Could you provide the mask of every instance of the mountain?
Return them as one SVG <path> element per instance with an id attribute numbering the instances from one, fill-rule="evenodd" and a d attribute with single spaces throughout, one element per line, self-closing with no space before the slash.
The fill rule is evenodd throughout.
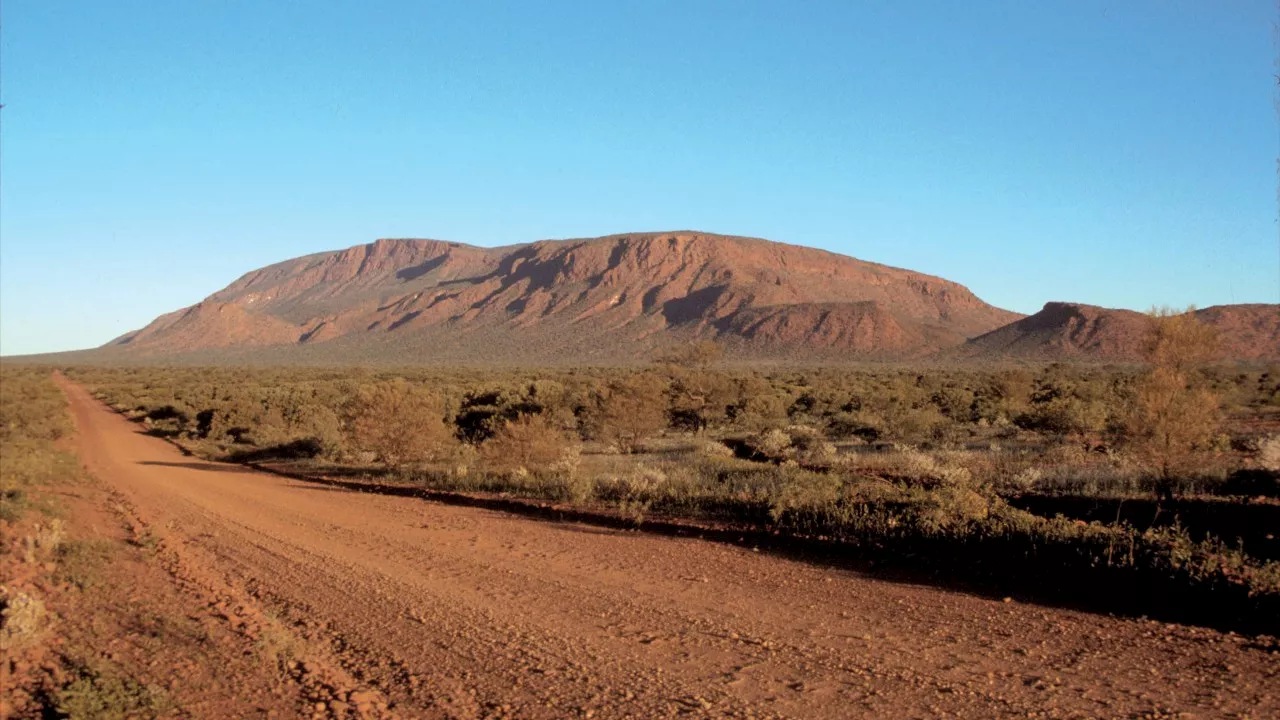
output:
<path id="1" fill-rule="evenodd" d="M 1241 304 L 1237 305 L 1212 306 L 1195 312 L 1200 320 L 1217 328 L 1218 332 L 1219 355 L 1224 358 L 1245 359 L 1280 360 L 1280 304 Z"/>
<path id="2" fill-rule="evenodd" d="M 196 305 L 161 316 L 147 326 L 108 343 L 114 355 L 138 357 L 172 356 L 213 351 L 296 359 L 414 361 L 485 361 L 624 360 L 648 357 L 655 349 L 697 339 L 717 339 L 735 356 L 771 358 L 817 357 L 886 359 L 918 357 L 955 346 L 1023 317 L 984 303 L 963 286 L 947 280 L 815 249 L 758 239 L 689 232 L 620 234 L 592 239 L 552 240 L 492 249 L 432 240 L 393 239 L 292 259 L 251 272 Z"/>
<path id="3" fill-rule="evenodd" d="M 983 359 L 1080 360 L 1130 362 L 1141 360 L 1141 350 L 1148 323 L 1146 315 L 1134 311 L 1063 302 L 1048 302 L 1041 311 L 980 336 L 945 354 L 952 358 Z M 1211 307 L 1195 311 L 1197 319 L 1217 329 L 1220 359 L 1243 360 L 1280 360 L 1280 305 L 1243 304 Z"/>

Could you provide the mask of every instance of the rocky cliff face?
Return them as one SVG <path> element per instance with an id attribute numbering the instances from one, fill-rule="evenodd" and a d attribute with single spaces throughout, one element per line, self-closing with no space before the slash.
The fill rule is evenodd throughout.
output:
<path id="1" fill-rule="evenodd" d="M 593 239 L 549 241 L 492 249 L 428 240 L 387 240 L 283 262 L 251 272 L 197 305 L 165 316 L 111 344 L 150 354 L 181 353 L 213 348 L 277 346 L 354 347 L 407 359 L 428 359 L 445 346 L 455 360 L 527 352 L 530 360 L 580 352 L 599 359 L 639 357 L 657 347 L 694 338 L 716 338 L 743 355 L 790 355 L 812 351 L 871 357 L 911 357 L 949 347 L 1018 319 L 1019 315 L 987 305 L 962 286 L 943 279 L 814 249 L 755 239 L 686 232 L 619 235 Z"/>

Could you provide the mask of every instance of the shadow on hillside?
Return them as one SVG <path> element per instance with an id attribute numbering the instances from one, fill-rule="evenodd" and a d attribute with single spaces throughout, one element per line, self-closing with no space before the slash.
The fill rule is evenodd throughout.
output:
<path id="1" fill-rule="evenodd" d="M 404 281 L 414 280 L 427 274 L 441 265 L 448 259 L 448 253 L 430 259 L 416 266 L 405 268 L 397 271 L 396 274 L 397 279 Z"/>

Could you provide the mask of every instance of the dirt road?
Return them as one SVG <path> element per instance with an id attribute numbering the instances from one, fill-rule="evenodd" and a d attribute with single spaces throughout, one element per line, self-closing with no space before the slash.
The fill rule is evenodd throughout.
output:
<path id="1" fill-rule="evenodd" d="M 1194 717 L 1280 717 L 1280 656 L 1262 642 L 1207 630 L 991 600 L 932 588 L 892 583 L 722 544 L 542 522 L 483 510 L 339 490 L 190 458 L 98 404 L 82 389 L 60 379 L 71 401 L 84 462 L 99 479 L 114 488 L 142 528 L 166 548 L 193 589 L 216 587 L 227 623 L 284 628 L 296 638 L 300 662 L 290 673 L 329 667 L 324 684 L 298 706 L 300 715 L 393 714 L 403 717 L 962 717 L 1159 717 L 1184 711 Z"/>

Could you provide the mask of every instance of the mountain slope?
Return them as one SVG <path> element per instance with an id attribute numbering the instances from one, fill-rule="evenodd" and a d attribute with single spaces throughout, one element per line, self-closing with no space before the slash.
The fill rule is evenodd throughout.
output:
<path id="1" fill-rule="evenodd" d="M 1141 347 L 1149 324 L 1145 315 L 1134 311 L 1063 302 L 1048 302 L 1041 311 L 971 340 L 961 347 L 947 353 L 949 357 L 974 359 L 1083 360 L 1129 362 L 1141 360 Z M 1217 329 L 1220 359 L 1263 360 L 1280 359 L 1280 305 L 1252 304 L 1216 306 L 1195 311 L 1197 319 Z"/>
<path id="2" fill-rule="evenodd" d="M 386 360 L 479 359 L 626 359 L 642 357 L 655 348 L 697 338 L 716 338 L 743 356 L 792 356 L 811 353 L 880 358 L 914 357 L 949 347 L 1018 319 L 1020 315 L 987 305 L 962 286 L 943 279 L 819 250 L 756 239 L 687 232 L 633 234 L 489 248 L 429 240 L 388 240 L 281 262 L 247 274 L 195 306 L 165 316 L 109 344 L 129 354 L 167 355 L 221 348 L 281 348 L 334 358 L 375 357 Z"/>

